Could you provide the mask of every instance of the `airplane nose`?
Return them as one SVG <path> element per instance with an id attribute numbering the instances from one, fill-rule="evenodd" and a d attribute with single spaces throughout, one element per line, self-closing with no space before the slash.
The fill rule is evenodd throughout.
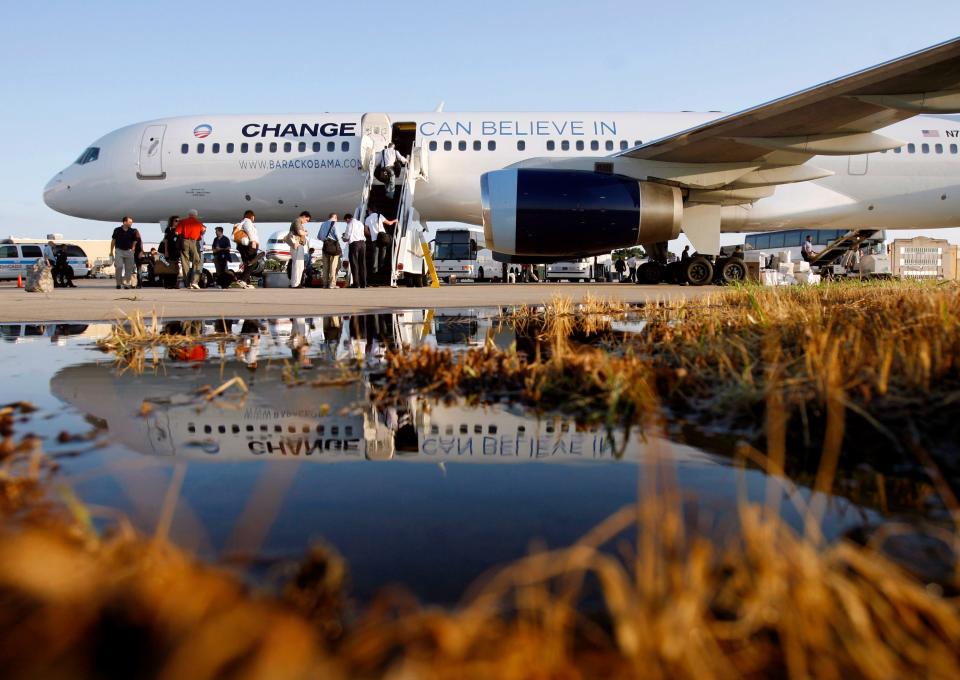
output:
<path id="1" fill-rule="evenodd" d="M 63 172 L 59 172 L 45 186 L 43 192 L 43 199 L 45 204 L 52 209 L 62 213 L 65 207 L 64 202 L 64 196 L 71 188 L 66 184 L 63 177 Z"/>

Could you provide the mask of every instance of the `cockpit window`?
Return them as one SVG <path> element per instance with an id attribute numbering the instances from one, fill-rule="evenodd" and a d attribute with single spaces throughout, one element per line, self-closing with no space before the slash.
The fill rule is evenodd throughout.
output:
<path id="1" fill-rule="evenodd" d="M 95 161 L 99 158 L 100 148 L 98 147 L 89 147 L 83 152 L 75 163 L 81 165 Z"/>

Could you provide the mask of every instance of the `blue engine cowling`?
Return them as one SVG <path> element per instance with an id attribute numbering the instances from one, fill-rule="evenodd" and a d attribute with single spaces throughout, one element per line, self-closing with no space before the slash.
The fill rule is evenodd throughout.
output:
<path id="1" fill-rule="evenodd" d="M 509 168 L 483 174 L 481 178 L 483 221 L 487 248 L 506 255 L 552 258 L 582 257 L 610 252 L 614 249 L 675 239 L 679 234 L 682 212 L 682 197 L 678 188 L 613 174 L 579 170 L 524 168 Z"/>

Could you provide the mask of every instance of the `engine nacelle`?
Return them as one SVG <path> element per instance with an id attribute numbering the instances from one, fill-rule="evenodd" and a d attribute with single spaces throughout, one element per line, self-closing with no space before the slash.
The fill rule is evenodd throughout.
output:
<path id="1" fill-rule="evenodd" d="M 513 168 L 485 173 L 481 178 L 482 205 L 486 247 L 508 255 L 554 258 L 582 257 L 609 252 L 618 248 L 671 240 L 679 236 L 682 216 L 682 197 L 678 188 L 617 175 L 580 170 Z"/>

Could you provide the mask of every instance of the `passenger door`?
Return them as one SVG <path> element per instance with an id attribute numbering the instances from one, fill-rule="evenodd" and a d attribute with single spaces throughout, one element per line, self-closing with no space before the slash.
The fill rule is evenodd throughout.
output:
<path id="1" fill-rule="evenodd" d="M 166 125 L 160 124 L 156 125 L 150 125 L 145 128 L 141 138 L 137 178 L 142 179 L 164 179 L 166 174 L 163 170 L 162 157 L 163 138 L 165 133 Z"/>
<path id="2" fill-rule="evenodd" d="M 384 113 L 368 113 L 363 116 L 361 123 L 361 163 L 364 170 L 375 158 L 375 154 L 381 150 L 391 141 L 392 127 L 389 116 Z"/>

